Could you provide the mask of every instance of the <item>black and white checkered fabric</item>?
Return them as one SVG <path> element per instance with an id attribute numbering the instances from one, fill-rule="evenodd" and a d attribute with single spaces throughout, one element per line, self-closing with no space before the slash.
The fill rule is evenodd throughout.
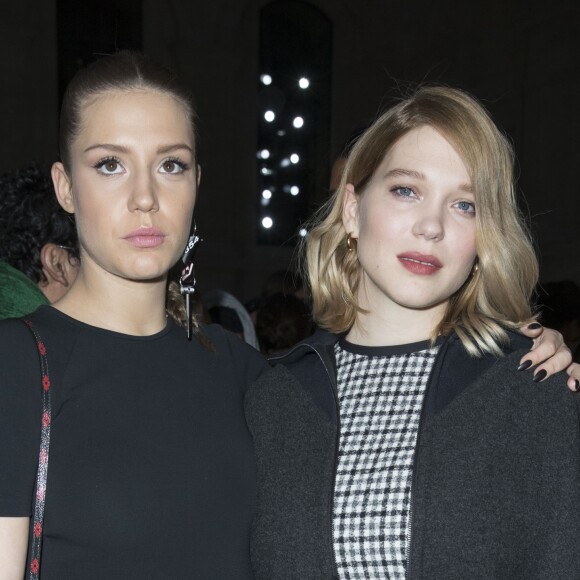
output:
<path id="1" fill-rule="evenodd" d="M 334 549 L 339 576 L 341 580 L 374 579 L 404 579 L 407 560 L 407 533 L 413 461 L 419 421 L 425 389 L 438 349 L 425 342 L 393 347 L 361 347 L 343 341 L 335 346 L 340 418 L 340 443 L 334 495 L 333 530 Z"/>

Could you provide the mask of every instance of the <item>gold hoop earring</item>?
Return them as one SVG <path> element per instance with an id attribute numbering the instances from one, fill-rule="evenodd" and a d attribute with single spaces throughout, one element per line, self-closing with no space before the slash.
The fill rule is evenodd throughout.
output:
<path id="1" fill-rule="evenodd" d="M 348 251 L 351 252 L 356 250 L 356 246 L 357 238 L 355 238 L 350 234 L 352 233 L 347 233 L 346 243 Z"/>

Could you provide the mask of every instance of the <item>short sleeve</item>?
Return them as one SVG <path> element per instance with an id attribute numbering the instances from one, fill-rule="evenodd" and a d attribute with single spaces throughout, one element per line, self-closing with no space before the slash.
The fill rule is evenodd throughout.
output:
<path id="1" fill-rule="evenodd" d="M 12 319 L 0 321 L 0 516 L 30 516 L 40 441 L 41 409 L 41 391 L 40 362 L 34 338 L 21 320 Z"/>

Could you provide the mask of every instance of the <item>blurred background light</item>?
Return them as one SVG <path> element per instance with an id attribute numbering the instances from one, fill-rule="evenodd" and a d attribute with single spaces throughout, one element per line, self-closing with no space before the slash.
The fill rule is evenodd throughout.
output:
<path id="1" fill-rule="evenodd" d="M 304 121 L 302 117 L 300 116 L 298 116 L 293 119 L 293 126 L 296 128 L 300 128 L 304 125 Z"/>

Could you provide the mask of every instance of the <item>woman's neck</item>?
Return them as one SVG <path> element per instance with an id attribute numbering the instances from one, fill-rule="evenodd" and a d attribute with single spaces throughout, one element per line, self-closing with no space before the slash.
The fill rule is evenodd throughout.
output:
<path id="1" fill-rule="evenodd" d="M 381 305 L 369 304 L 363 300 L 360 304 L 365 311 L 358 313 L 355 322 L 349 331 L 346 338 L 349 342 L 365 346 L 387 346 L 403 344 L 408 344 L 430 339 L 434 330 L 442 319 L 446 308 L 446 304 L 441 304 L 430 308 L 422 309 L 407 308 L 392 302 L 387 302 Z"/>
<path id="2" fill-rule="evenodd" d="M 72 317 L 87 324 L 113 331 L 138 336 L 148 336 L 161 331 L 166 325 L 166 278 L 147 281 L 131 281 L 107 274 L 99 275 L 92 275 L 81 269 L 69 292 L 60 300 L 53 304 L 55 308 Z"/>

